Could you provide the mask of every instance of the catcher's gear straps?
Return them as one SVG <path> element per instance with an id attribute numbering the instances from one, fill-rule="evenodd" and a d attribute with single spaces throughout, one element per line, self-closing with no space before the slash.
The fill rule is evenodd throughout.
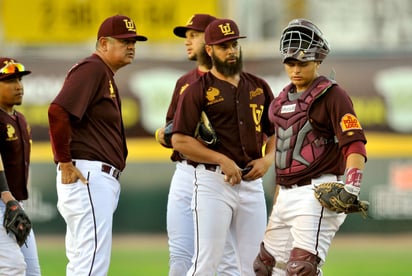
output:
<path id="1" fill-rule="evenodd" d="M 272 274 L 273 269 L 276 263 L 276 261 L 274 257 L 265 249 L 263 241 L 260 245 L 260 251 L 255 260 L 253 264 L 254 271 L 256 276 L 271 276 Z"/>
<path id="2" fill-rule="evenodd" d="M 298 248 L 293 248 L 290 254 L 289 261 L 288 259 L 286 271 L 288 276 L 292 275 L 318 276 L 317 267 L 321 259 L 317 256 L 305 250 Z"/>

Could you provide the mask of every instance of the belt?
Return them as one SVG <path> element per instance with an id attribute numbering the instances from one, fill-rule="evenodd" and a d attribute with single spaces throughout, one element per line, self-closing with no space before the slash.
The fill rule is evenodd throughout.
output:
<path id="1" fill-rule="evenodd" d="M 310 185 L 311 183 L 311 181 L 304 181 L 304 182 L 291 185 L 283 185 L 279 184 L 279 186 L 283 189 L 292 189 L 297 188 L 303 186 Z"/>
<path id="2" fill-rule="evenodd" d="M 190 160 L 187 160 L 187 164 L 190 165 L 191 165 L 196 168 L 199 165 L 203 165 L 207 171 L 208 170 L 214 172 L 221 172 L 219 173 L 224 174 L 222 170 L 221 170 L 219 165 L 213 164 L 198 163 Z"/>
<path id="3" fill-rule="evenodd" d="M 117 180 L 119 180 L 121 173 L 121 171 L 110 165 L 106 164 L 103 163 L 101 166 L 101 171 L 106 173 L 112 176 Z M 72 161 L 72 162 L 74 166 L 76 165 L 76 161 Z M 58 169 L 60 170 L 60 166 Z"/>
<path id="4" fill-rule="evenodd" d="M 223 170 L 222 172 L 219 165 L 209 164 L 203 164 L 205 167 L 205 169 L 213 172 L 221 172 L 219 173 L 223 174 Z"/>
<path id="5" fill-rule="evenodd" d="M 106 164 L 102 164 L 101 171 L 106 173 L 112 176 L 117 180 L 119 180 L 121 173 L 121 171 L 117 169 L 116 168 Z"/>
<path id="6" fill-rule="evenodd" d="M 210 171 L 215 172 L 222 174 L 224 174 L 219 165 L 211 164 L 205 164 L 201 163 L 197 165 L 202 165 L 206 168 L 205 169 Z"/>

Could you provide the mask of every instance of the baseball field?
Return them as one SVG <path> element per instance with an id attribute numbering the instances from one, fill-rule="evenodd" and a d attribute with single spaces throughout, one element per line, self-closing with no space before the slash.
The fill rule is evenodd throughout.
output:
<path id="1" fill-rule="evenodd" d="M 393 276 L 406 276 L 412 275 L 412 266 L 410 261 L 412 254 L 412 234 L 401 234 L 371 235 L 367 234 L 357 235 L 342 235 L 338 233 L 331 247 L 328 258 L 323 270 L 325 276 Z M 165 235 L 116 235 L 113 241 L 112 260 L 109 275 L 114 276 L 162 276 L 168 274 L 168 262 L 167 239 Z M 65 268 L 66 260 L 64 250 L 64 236 L 49 236 L 39 235 L 37 239 L 39 251 L 39 255 L 43 276 L 56 276 L 65 275 Z"/>

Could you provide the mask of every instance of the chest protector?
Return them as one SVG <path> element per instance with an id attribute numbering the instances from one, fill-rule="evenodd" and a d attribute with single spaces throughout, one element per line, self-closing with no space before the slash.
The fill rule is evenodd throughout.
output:
<path id="1" fill-rule="evenodd" d="M 329 88 L 336 83 L 324 77 L 319 77 L 314 82 L 300 97 L 294 100 L 289 100 L 288 94 L 294 86 L 291 84 L 284 88 L 276 99 L 271 113 L 275 126 L 275 130 L 277 138 L 276 153 L 276 175 L 291 175 L 300 173 L 314 165 L 320 160 L 325 151 L 328 144 L 335 143 L 335 139 L 328 139 L 315 134 L 309 119 L 309 111 L 314 101 L 329 90 Z"/>

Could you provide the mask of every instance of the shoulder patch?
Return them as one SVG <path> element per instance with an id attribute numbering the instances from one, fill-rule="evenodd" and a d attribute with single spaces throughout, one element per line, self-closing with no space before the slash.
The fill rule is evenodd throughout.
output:
<path id="1" fill-rule="evenodd" d="M 341 128 L 343 132 L 350 131 L 348 130 L 362 129 L 362 128 L 358 120 L 355 115 L 348 113 L 342 117 L 340 122 Z"/>
<path id="2" fill-rule="evenodd" d="M 188 83 L 187 83 L 183 85 L 180 90 L 179 94 L 181 95 L 189 85 Z"/>

